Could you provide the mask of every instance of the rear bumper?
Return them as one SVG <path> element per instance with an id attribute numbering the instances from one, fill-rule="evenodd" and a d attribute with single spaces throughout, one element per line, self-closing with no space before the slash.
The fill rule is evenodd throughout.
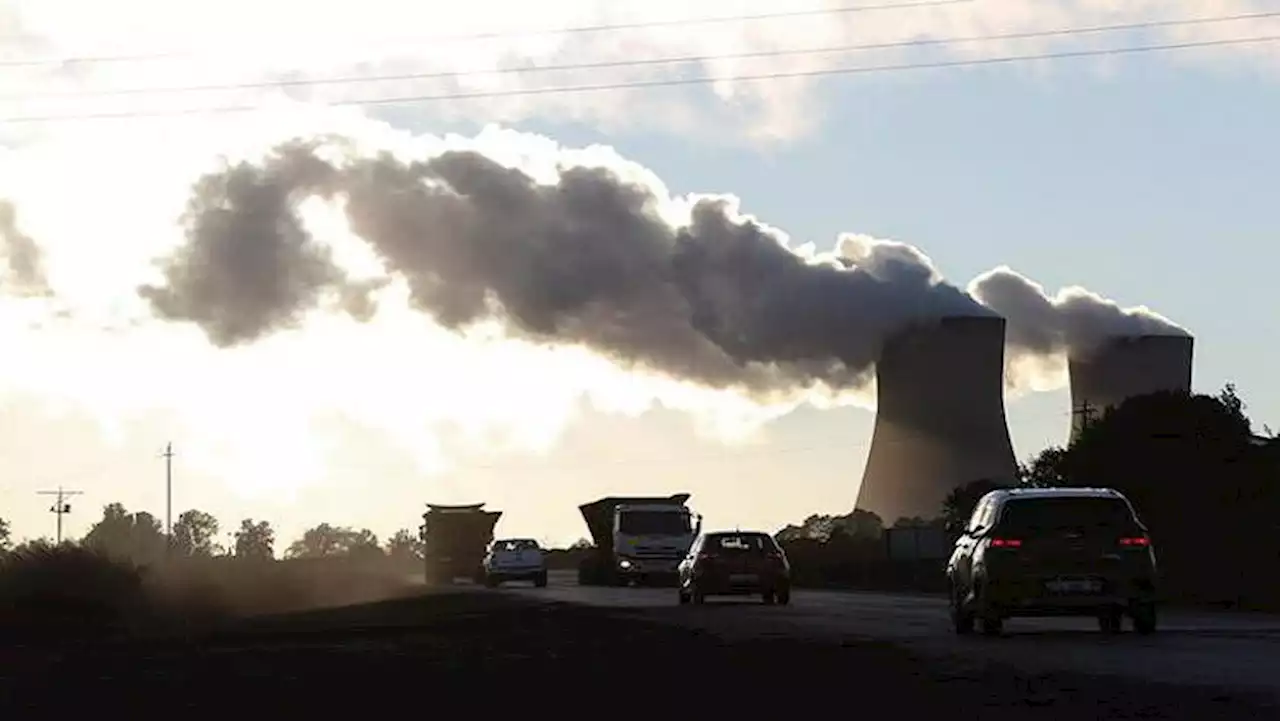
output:
<path id="1" fill-rule="evenodd" d="M 486 569 L 487 575 L 493 578 L 508 579 L 531 579 L 536 578 L 547 573 L 544 567 L 537 567 L 497 567 Z"/>
<path id="2" fill-rule="evenodd" d="M 1099 592 L 1052 593 L 1046 586 L 1047 578 L 1038 577 L 1032 578 L 995 580 L 988 579 L 984 601 L 987 606 L 1009 616 L 1060 616 L 1089 615 L 1117 608 L 1129 608 L 1139 604 L 1152 603 L 1156 600 L 1154 583 L 1146 578 L 1103 577 L 1097 578 L 1102 584 Z"/>
<path id="3" fill-rule="evenodd" d="M 748 595 L 769 592 L 790 591 L 790 581 L 789 577 L 773 574 L 760 574 L 754 579 L 743 579 L 735 578 L 725 574 L 702 574 L 695 577 L 694 582 L 698 591 L 706 595 Z"/>
<path id="4" fill-rule="evenodd" d="M 625 577 L 632 578 L 655 576 L 669 576 L 677 574 L 679 565 L 681 559 L 656 559 L 652 558 L 636 559 L 629 558 L 618 561 L 616 568 L 618 574 Z"/>

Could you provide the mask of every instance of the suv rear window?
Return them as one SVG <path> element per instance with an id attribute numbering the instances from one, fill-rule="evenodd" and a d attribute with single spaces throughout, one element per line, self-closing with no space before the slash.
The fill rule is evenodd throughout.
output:
<path id="1" fill-rule="evenodd" d="M 732 534 L 710 536 L 706 538 L 705 550 L 716 552 L 735 553 L 747 553 L 760 554 L 775 551 L 776 547 L 772 538 L 764 534 Z"/>
<path id="2" fill-rule="evenodd" d="M 494 542 L 493 550 L 496 552 L 517 552 L 529 550 L 535 550 L 539 548 L 537 542 L 532 540 L 519 539 Z"/>
<path id="3" fill-rule="evenodd" d="M 1089 527 L 1124 528 L 1132 526 L 1137 522 L 1125 501 L 1113 498 L 1081 497 L 1059 497 L 1054 498 L 1020 499 L 1008 501 L 1003 510 L 998 524 L 1001 528 L 1031 531 Z"/>

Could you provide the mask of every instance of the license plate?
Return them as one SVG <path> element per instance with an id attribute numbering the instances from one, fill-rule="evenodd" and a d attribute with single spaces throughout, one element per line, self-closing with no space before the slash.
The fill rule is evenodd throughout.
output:
<path id="1" fill-rule="evenodd" d="M 1101 589 L 1101 585 L 1098 581 L 1090 579 L 1055 579 L 1046 583 L 1046 588 L 1053 593 L 1098 593 Z"/>
<path id="2" fill-rule="evenodd" d="M 729 578 L 730 583 L 753 583 L 758 581 L 758 576 L 755 574 L 731 574 Z"/>

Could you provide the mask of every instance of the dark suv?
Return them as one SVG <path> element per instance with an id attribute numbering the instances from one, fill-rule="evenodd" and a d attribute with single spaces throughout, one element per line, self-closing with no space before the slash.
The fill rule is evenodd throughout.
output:
<path id="1" fill-rule="evenodd" d="M 956 633 L 970 634 L 977 619 L 986 635 L 1000 635 L 1004 618 L 1019 616 L 1096 616 L 1103 632 L 1119 633 L 1123 617 L 1129 615 L 1137 632 L 1146 634 L 1156 631 L 1155 579 L 1156 561 L 1149 534 L 1126 497 L 1113 489 L 1044 488 L 996 490 L 982 497 L 955 545 L 946 569 L 950 587 L 951 613 Z"/>

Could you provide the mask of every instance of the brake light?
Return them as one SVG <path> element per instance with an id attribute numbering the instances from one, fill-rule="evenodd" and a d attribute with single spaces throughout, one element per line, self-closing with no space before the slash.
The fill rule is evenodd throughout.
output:
<path id="1" fill-rule="evenodd" d="M 1119 539 L 1119 545 L 1127 547 L 1146 547 L 1150 545 L 1150 541 L 1148 537 L 1144 536 L 1137 536 L 1133 537 L 1124 537 Z"/>
<path id="2" fill-rule="evenodd" d="M 991 538 L 990 545 L 991 547 L 1000 548 L 1020 548 L 1022 545 L 1022 540 L 1018 539 L 1004 538 Z"/>

